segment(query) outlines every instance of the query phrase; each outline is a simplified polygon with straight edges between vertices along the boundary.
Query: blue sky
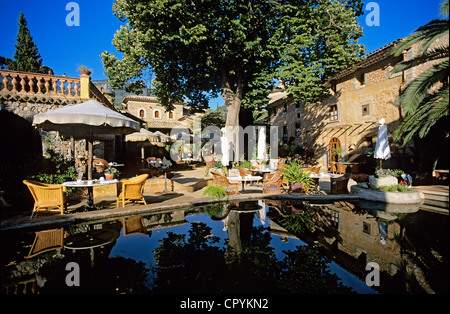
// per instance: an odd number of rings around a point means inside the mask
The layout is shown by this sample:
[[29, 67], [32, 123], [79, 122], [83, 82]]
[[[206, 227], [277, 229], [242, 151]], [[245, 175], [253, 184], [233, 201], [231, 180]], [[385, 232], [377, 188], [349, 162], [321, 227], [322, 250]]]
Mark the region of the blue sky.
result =
[[[23, 12], [27, 21], [31, 34], [46, 65], [52, 68], [56, 75], [66, 74], [71, 77], [79, 77], [78, 65], [85, 65], [93, 70], [91, 76], [93, 80], [106, 79], [100, 56], [103, 51], [116, 52], [115, 48], [111, 42], [121, 23], [112, 13], [112, 6], [113, 0], [81, 0], [75, 1], [79, 6], [80, 26], [67, 26], [66, 17], [73, 10], [66, 10], [66, 6], [70, 1], [63, 0], [19, 1], [5, 1], [0, 5], [1, 11], [0, 27], [2, 34], [0, 44], [0, 56], [12, 58], [15, 50], [19, 13]], [[379, 26], [367, 26], [366, 17], [373, 11], [365, 5], [366, 14], [358, 19], [364, 30], [364, 36], [359, 41], [366, 46], [367, 54], [397, 39], [410, 35], [412, 31], [433, 19], [438, 17], [440, 0], [378, 0], [379, 12]], [[223, 104], [223, 100], [219, 99], [211, 101], [210, 107], [214, 108], [219, 104]]]

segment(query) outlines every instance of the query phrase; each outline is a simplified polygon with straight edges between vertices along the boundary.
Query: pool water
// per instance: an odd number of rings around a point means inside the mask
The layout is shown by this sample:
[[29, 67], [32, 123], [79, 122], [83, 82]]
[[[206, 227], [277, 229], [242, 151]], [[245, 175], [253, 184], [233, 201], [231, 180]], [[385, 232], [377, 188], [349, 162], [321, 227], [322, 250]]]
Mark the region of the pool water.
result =
[[215, 294], [232, 293], [271, 294], [275, 293], [304, 294], [317, 293], [340, 294], [413, 293], [448, 293], [449, 283], [448, 278], [448, 216], [426, 212], [410, 206], [386, 207], [377, 203], [325, 202], [316, 203], [268, 199], [235, 203], [220, 203], [203, 207], [156, 211], [142, 216], [131, 216], [112, 221], [93, 221], [89, 224], [67, 225], [41, 230], [9, 230], [1, 232], [1, 293], [90, 293]]

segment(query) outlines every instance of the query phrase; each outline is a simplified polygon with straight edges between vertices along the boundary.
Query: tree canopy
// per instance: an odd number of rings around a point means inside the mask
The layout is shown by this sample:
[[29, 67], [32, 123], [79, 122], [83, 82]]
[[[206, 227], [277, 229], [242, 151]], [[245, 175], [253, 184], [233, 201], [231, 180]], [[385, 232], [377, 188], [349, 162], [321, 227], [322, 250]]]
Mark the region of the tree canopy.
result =
[[116, 0], [113, 6], [114, 14], [125, 23], [116, 33], [112, 43], [122, 55], [120, 61], [113, 53], [103, 52], [101, 56], [105, 70], [113, 88], [120, 88], [128, 80], [135, 81], [134, 87], [145, 87], [144, 79], [150, 70], [155, 76], [152, 82], [155, 93], [162, 104], [170, 109], [173, 102], [185, 100], [195, 109], [207, 108], [209, 99], [222, 93], [227, 109], [227, 125], [237, 126], [240, 106], [261, 109], [268, 101], [267, 96], [279, 80], [285, 81], [289, 91], [296, 99], [310, 102], [317, 101], [328, 95], [322, 84], [333, 74], [357, 61], [364, 53], [364, 47], [357, 42], [363, 31], [355, 19], [363, 13], [361, 0], [208, 0], [156, 0], [152, 1], [136, 0]]
[[18, 23], [19, 27], [16, 39], [17, 39], [16, 48], [14, 55], [14, 60], [7, 58], [1, 58], [0, 63], [5, 64], [9, 70], [22, 71], [26, 72], [43, 73], [47, 74], [50, 72], [52, 75], [53, 71], [48, 67], [43, 65], [43, 60], [41, 56], [38, 51], [37, 45], [33, 40], [27, 25], [27, 22], [22, 12], [20, 14]]

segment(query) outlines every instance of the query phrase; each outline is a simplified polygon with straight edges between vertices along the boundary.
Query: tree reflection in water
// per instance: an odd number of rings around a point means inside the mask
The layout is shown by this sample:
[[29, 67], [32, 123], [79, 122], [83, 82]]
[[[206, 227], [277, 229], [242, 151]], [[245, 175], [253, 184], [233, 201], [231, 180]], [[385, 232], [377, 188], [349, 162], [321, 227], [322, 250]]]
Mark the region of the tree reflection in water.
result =
[[251, 227], [251, 220], [254, 215], [235, 211], [229, 211], [228, 229], [229, 237], [226, 247], [221, 247], [219, 238], [211, 234], [211, 228], [205, 224], [200, 222], [192, 223], [188, 236], [168, 232], [167, 237], [161, 240], [160, 246], [155, 249], [155, 259], [156, 265], [153, 269], [155, 279], [153, 283], [152, 292], [159, 293], [309, 293], [352, 293], [350, 289], [342, 285], [337, 276], [331, 273], [328, 267], [329, 259], [315, 248], [307, 246], [297, 246], [295, 250], [286, 252], [283, 260], [277, 260], [274, 248], [270, 245], [272, 238], [271, 234], [262, 227]]

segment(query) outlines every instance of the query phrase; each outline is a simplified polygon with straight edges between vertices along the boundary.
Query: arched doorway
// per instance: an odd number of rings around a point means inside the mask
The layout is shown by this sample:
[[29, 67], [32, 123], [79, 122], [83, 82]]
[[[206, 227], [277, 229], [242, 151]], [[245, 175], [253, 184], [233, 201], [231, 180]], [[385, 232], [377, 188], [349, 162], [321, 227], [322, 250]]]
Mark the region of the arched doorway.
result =
[[338, 138], [334, 137], [330, 139], [330, 140], [328, 148], [329, 148], [329, 159], [328, 161], [329, 163], [338, 161], [338, 155], [335, 155], [335, 152], [338, 148], [340, 151], [341, 147], [341, 144]]

